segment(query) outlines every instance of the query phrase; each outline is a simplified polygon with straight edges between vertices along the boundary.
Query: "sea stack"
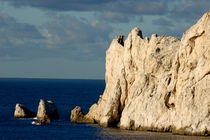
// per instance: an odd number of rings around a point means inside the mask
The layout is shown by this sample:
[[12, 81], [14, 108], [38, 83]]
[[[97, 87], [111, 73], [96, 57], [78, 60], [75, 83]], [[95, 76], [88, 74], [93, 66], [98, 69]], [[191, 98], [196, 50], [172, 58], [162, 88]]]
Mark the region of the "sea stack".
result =
[[17, 118], [32, 118], [36, 116], [35, 113], [26, 108], [24, 105], [20, 104], [16, 104], [15, 108], [14, 117]]
[[104, 93], [97, 103], [92, 105], [89, 110], [88, 114], [84, 115], [86, 119], [88, 118], [103, 126], [117, 126], [123, 129], [159, 131], [164, 132], [170, 132], [178, 134], [197, 135], [210, 135], [210, 12], [206, 12], [199, 21], [185, 32], [180, 40], [174, 37], [160, 36], [153, 34], [150, 39], [146, 38], [143, 38], [141, 30], [135, 27], [129, 34], [125, 41], [119, 40], [119, 37], [113, 40], [109, 48], [106, 53], [106, 87]]
[[42, 99], [41, 99], [39, 103], [37, 114], [37, 119], [40, 120], [58, 120], [59, 118], [58, 110], [57, 109], [55, 105], [52, 101], [46, 101]]

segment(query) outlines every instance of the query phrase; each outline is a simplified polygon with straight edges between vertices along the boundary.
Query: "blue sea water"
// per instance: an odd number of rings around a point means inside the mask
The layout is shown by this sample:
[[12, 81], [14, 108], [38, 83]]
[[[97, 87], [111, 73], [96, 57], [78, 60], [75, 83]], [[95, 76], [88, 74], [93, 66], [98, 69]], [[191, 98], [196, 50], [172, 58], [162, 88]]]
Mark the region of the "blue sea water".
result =
[[[97, 125], [77, 124], [70, 123], [69, 119], [70, 115], [70, 110], [77, 106], [81, 106], [85, 113], [87, 112], [89, 107], [94, 103], [96, 103], [100, 95], [102, 94], [105, 87], [105, 82], [102, 80], [75, 80], [53, 79], [24, 79], [2, 78], [0, 81], [0, 140], [45, 140], [67, 140], [73, 139], [77, 140], [96, 139], [128, 139], [151, 140], [164, 140], [168, 139], [173, 140], [185, 140], [210, 139], [209, 137], [199, 137], [185, 136], [173, 135], [170, 133], [158, 133], [152, 132], [132, 131], [122, 130], [115, 128], [102, 128]], [[40, 99], [51, 100], [56, 104], [58, 110], [61, 118], [57, 121], [52, 122], [48, 125], [38, 126], [31, 125], [32, 119], [15, 119], [13, 115], [16, 103], [20, 103], [25, 105], [25, 106], [36, 113], [38, 105]]]

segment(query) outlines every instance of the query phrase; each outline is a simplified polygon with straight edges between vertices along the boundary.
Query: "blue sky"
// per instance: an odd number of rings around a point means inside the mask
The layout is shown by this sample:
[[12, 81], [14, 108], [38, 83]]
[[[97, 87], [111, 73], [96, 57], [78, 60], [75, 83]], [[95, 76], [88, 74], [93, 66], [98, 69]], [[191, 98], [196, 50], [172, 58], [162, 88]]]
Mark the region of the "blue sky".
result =
[[181, 37], [183, 32], [196, 22], [202, 15], [210, 9], [210, 0], [151, 0], [0, 0], [0, 63], [1, 67], [0, 72], [0, 77], [42, 78], [57, 78], [80, 79], [104, 79], [105, 71], [105, 52], [113, 38], [117, 35], [127, 35], [133, 27], [139, 27], [142, 31], [144, 36], [150, 37], [152, 33], [156, 33], [160, 35]]

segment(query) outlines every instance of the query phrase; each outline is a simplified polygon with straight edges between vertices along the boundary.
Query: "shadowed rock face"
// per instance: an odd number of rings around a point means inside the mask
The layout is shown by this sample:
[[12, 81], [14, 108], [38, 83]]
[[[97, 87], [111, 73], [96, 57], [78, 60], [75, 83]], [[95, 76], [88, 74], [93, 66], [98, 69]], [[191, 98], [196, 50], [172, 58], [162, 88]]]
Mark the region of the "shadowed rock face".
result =
[[39, 103], [37, 114], [37, 119], [40, 120], [57, 120], [59, 119], [59, 115], [57, 109], [55, 105], [52, 101], [45, 101], [41, 99]]
[[[142, 130], [146, 130], [179, 133], [177, 134], [200, 135], [210, 135], [210, 12], [206, 12], [199, 21], [184, 33], [181, 40], [171, 37], [158, 36], [153, 34], [150, 39], [143, 37], [140, 29], [134, 28], [129, 34], [125, 41], [118, 37], [112, 41], [109, 48], [106, 53], [106, 87], [104, 92], [97, 103], [93, 104], [86, 115], [82, 114], [87, 119], [93, 120], [103, 126], [116, 125], [123, 129]], [[77, 122], [77, 118], [75, 117], [73, 122]], [[77, 117], [81, 119], [83, 117]]]
[[24, 105], [20, 104], [16, 104], [14, 115], [15, 118], [32, 118], [36, 116], [35, 113], [26, 108]]

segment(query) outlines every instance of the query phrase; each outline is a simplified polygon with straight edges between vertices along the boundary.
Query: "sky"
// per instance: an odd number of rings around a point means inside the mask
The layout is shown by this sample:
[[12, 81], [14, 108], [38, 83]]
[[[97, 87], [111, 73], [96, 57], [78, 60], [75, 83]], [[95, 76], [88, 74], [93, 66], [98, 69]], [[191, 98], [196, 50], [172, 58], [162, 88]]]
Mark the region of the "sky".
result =
[[183, 32], [191, 26], [206, 12], [210, 10], [210, 0], [123, 0], [0, 0], [0, 78], [47, 78], [82, 79], [104, 79], [105, 75], [105, 55], [111, 41], [116, 35], [123, 35], [127, 36], [130, 31], [135, 27], [141, 28], [144, 37], [149, 37], [154, 33], [165, 36], [174, 36], [180, 39]]

